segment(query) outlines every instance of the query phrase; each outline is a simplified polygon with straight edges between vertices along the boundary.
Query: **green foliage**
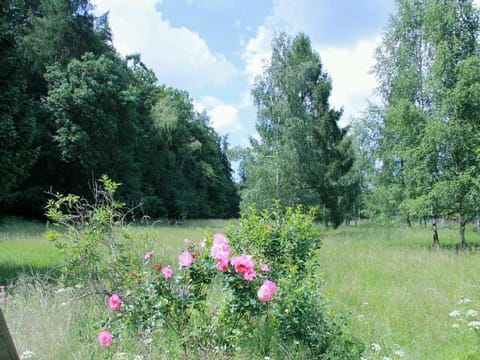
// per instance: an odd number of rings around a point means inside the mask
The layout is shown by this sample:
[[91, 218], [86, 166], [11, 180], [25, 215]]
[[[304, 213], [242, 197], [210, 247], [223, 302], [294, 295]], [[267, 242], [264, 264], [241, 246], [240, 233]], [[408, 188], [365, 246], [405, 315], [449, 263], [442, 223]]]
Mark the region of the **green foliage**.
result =
[[[417, 1], [403, 0], [397, 2], [396, 15], [392, 16], [385, 31], [382, 43], [377, 50], [374, 72], [379, 82], [378, 91], [382, 99], [381, 106], [371, 108], [363, 124], [371, 119], [378, 129], [361, 140], [369, 153], [364, 157], [369, 159], [370, 186], [367, 202], [371, 214], [389, 218], [400, 216], [410, 224], [413, 218], [445, 216], [460, 219], [460, 243], [465, 246], [464, 232], [465, 222], [478, 215], [478, 206], [475, 202], [479, 189], [475, 180], [478, 175], [478, 160], [475, 151], [480, 144], [478, 137], [478, 114], [479, 64], [478, 55], [479, 13], [472, 1]], [[359, 130], [356, 134], [366, 135]]]
[[300, 358], [305, 358], [306, 353], [309, 358], [335, 360], [358, 359], [364, 350], [363, 346], [359, 341], [344, 334], [345, 322], [343, 318], [336, 316], [326, 303], [320, 291], [321, 281], [315, 275], [319, 271], [314, 267], [310, 267], [308, 274], [298, 277], [298, 272], [292, 271], [283, 277], [279, 284], [279, 299], [274, 308], [274, 314], [277, 325], [279, 336], [289, 349], [293, 349], [297, 346], [308, 349]]
[[257, 129], [262, 141], [251, 139], [251, 149], [242, 156], [241, 166], [243, 173], [242, 207], [247, 208], [255, 203], [262, 209], [271, 206], [276, 198], [284, 207], [299, 204], [307, 206], [316, 206], [323, 209], [319, 214], [323, 220], [337, 226], [342, 222], [344, 213], [351, 208], [355, 185], [351, 183], [355, 178], [344, 179], [353, 165], [353, 155], [347, 135], [347, 129], [340, 129], [337, 124], [342, 112], [331, 109], [328, 100], [331, 90], [331, 82], [328, 75], [324, 70], [319, 56], [312, 48], [309, 38], [302, 33], [291, 40], [286, 34], [281, 34], [274, 39], [270, 64], [256, 82], [252, 92], [258, 111]]
[[288, 356], [301, 359], [306, 357], [324, 359], [357, 359], [363, 350], [361, 345], [354, 339], [343, 334], [344, 325], [341, 318], [336, 318], [320, 294], [321, 278], [317, 275], [319, 266], [315, 252], [320, 248], [320, 227], [315, 223], [316, 209], [310, 209], [307, 213], [299, 206], [295, 208], [288, 207], [283, 209], [278, 202], [273, 206], [260, 212], [253, 207], [246, 211], [242, 212], [238, 227], [232, 228], [228, 233], [233, 246], [246, 249], [269, 264], [276, 264], [271, 276], [278, 281], [280, 295], [273, 305], [271, 314], [274, 328]]
[[130, 267], [132, 259], [130, 247], [128, 243], [130, 239], [127, 233], [121, 228], [125, 214], [123, 210], [124, 204], [116, 201], [114, 195], [119, 185], [106, 176], [102, 176], [99, 180], [103, 186], [95, 185], [93, 192], [94, 202], [90, 203], [85, 199], [75, 195], [52, 194], [53, 198], [49, 200], [46, 206], [46, 217], [53, 222], [54, 227], [46, 236], [64, 253], [65, 265], [62, 270], [63, 280], [66, 284], [82, 284], [86, 286], [88, 292], [92, 290], [99, 293], [110, 292], [120, 286], [124, 281], [126, 269]]
[[313, 208], [306, 212], [301, 206], [282, 208], [278, 201], [274, 206], [260, 211], [254, 207], [242, 212], [238, 227], [233, 227], [228, 234], [233, 241], [233, 245], [246, 248], [269, 263], [274, 264], [279, 277], [292, 271], [304, 274], [307, 270], [307, 264], [311, 262], [315, 255], [315, 251], [321, 247], [320, 228], [315, 222], [317, 209]]
[[0, 127], [0, 182], [0, 197], [22, 182], [28, 175], [33, 164], [38, 156], [38, 152], [33, 143], [36, 122], [33, 113], [33, 104], [27, 93], [27, 83], [25, 75], [25, 61], [22, 56], [20, 45], [20, 30], [18, 25], [14, 24], [13, 20], [15, 16], [14, 11], [9, 8], [8, 2], [3, 2], [0, 6]]

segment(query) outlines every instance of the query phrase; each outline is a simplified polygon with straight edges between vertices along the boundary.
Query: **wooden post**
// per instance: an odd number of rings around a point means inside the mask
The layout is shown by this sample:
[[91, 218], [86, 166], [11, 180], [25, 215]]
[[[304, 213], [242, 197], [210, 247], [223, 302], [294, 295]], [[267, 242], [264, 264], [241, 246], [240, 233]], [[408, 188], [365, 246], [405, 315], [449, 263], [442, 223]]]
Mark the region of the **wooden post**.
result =
[[2, 311], [0, 306], [0, 360], [20, 360], [17, 353], [13, 341], [11, 337]]

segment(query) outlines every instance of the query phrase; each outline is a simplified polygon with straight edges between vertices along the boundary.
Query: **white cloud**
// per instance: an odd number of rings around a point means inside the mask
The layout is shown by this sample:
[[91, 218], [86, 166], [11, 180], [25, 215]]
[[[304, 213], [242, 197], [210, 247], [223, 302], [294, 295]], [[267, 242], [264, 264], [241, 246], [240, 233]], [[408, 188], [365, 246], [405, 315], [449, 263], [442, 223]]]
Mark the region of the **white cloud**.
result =
[[248, 42], [242, 55], [245, 64], [244, 72], [248, 77], [251, 84], [257, 75], [262, 74], [265, 65], [271, 56], [271, 43], [274, 34], [274, 30], [270, 29], [263, 25], [258, 27], [255, 37], [251, 38]]
[[242, 126], [240, 122], [238, 107], [230, 104], [226, 104], [216, 97], [210, 96], [205, 96], [193, 101], [194, 106], [197, 111], [201, 112], [205, 111], [209, 117], [213, 128], [220, 134], [227, 134], [237, 133], [242, 130]]
[[352, 118], [360, 115], [365, 109], [367, 103], [367, 99], [373, 98], [373, 92], [377, 84], [374, 76], [370, 74], [370, 70], [375, 63], [374, 54], [376, 46], [379, 44], [380, 38], [376, 38], [368, 41], [361, 41], [351, 48], [335, 48], [331, 47], [325, 48], [315, 48], [320, 55], [325, 71], [329, 74], [332, 80], [332, 91], [330, 99], [330, 103], [336, 108], [344, 107], [344, 113], [341, 122], [342, 126], [347, 124]]
[[238, 110], [235, 106], [227, 104], [221, 104], [216, 106], [211, 110], [210, 115], [211, 121], [214, 128], [220, 133], [229, 133], [236, 132], [240, 131], [242, 127], [239, 122]]
[[147, 66], [153, 69], [161, 83], [187, 90], [201, 90], [210, 86], [217, 87], [226, 86], [236, 74], [237, 70], [234, 65], [221, 54], [213, 54], [208, 47], [207, 43], [196, 33], [184, 27], [172, 27], [170, 23], [162, 17], [162, 13], [155, 9], [155, 5], [161, 2], [153, 0], [93, 0], [99, 12], [110, 11], [109, 20], [113, 34], [115, 47], [123, 54], [139, 52]]

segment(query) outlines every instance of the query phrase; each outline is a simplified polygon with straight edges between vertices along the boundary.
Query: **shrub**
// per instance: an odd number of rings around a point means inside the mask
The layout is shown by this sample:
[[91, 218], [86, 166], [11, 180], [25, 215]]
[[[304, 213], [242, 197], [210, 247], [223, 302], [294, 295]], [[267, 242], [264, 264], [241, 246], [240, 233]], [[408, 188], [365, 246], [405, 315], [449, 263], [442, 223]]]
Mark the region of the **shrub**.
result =
[[53, 227], [47, 233], [47, 238], [52, 241], [65, 255], [66, 263], [62, 270], [63, 281], [68, 285], [82, 284], [98, 293], [109, 293], [115, 289], [119, 288], [125, 279], [126, 270], [132, 267], [131, 261], [135, 258], [128, 243], [130, 237], [122, 228], [126, 214], [123, 210], [124, 204], [116, 201], [114, 197], [115, 192], [121, 184], [113, 181], [106, 176], [102, 176], [99, 180], [101, 186], [95, 184], [93, 190], [93, 203], [76, 195], [52, 194], [53, 198], [48, 200], [46, 207], [46, 217], [53, 222]]

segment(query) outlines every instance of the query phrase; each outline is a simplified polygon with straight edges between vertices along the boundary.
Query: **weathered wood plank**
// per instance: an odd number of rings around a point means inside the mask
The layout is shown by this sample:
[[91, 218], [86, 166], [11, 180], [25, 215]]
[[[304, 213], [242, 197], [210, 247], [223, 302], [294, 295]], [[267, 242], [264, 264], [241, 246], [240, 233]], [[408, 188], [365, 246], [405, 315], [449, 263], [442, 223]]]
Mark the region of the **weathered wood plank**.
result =
[[20, 360], [17, 353], [12, 339], [7, 326], [7, 325], [2, 311], [0, 307], [0, 360]]

